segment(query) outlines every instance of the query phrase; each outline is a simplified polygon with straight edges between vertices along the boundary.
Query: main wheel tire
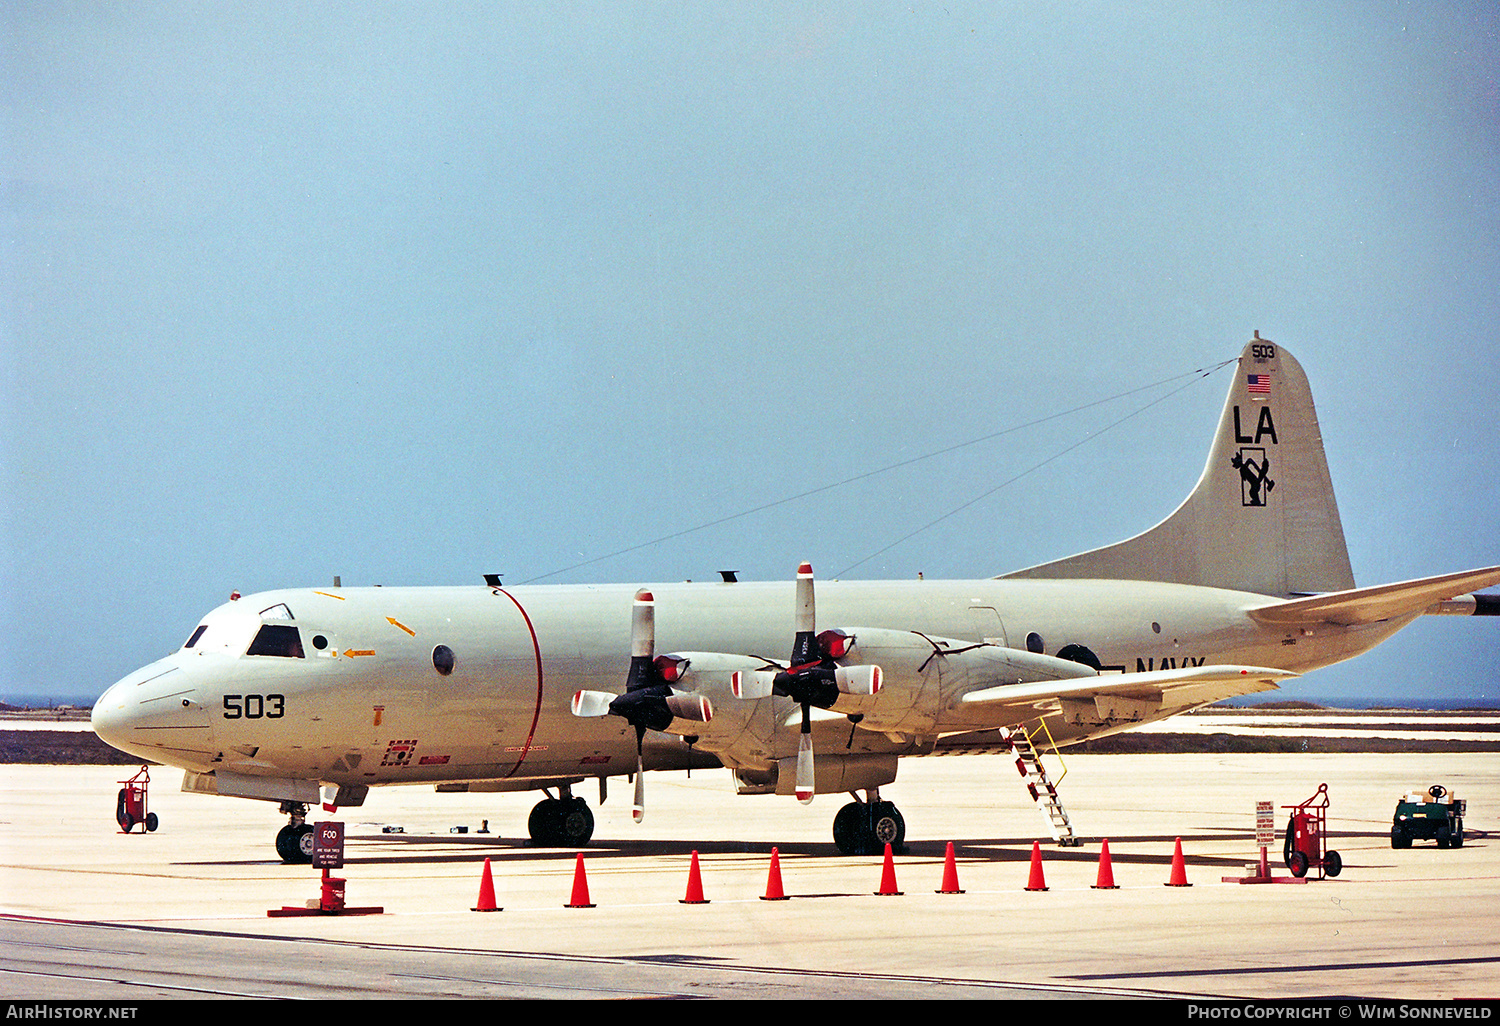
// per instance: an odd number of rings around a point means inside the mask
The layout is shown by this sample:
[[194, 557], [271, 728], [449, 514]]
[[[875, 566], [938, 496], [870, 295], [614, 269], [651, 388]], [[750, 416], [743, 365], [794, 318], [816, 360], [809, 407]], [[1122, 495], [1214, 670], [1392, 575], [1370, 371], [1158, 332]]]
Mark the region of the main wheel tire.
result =
[[890, 844], [893, 852], [904, 852], [905, 822], [893, 802], [877, 802], [871, 811], [870, 824], [870, 833], [873, 849], [872, 854], [883, 854], [885, 845]]
[[833, 839], [840, 852], [846, 855], [861, 855], [866, 853], [868, 848], [867, 827], [868, 819], [866, 806], [860, 802], [854, 801], [843, 806], [835, 816], [832, 826]]
[[1335, 851], [1329, 851], [1324, 854], [1323, 866], [1325, 874], [1329, 877], [1337, 877], [1340, 873], [1342, 869], [1342, 863], [1341, 856]]
[[551, 847], [558, 846], [560, 842], [560, 826], [562, 801], [559, 799], [545, 798], [534, 807], [528, 818], [528, 833], [534, 846], [543, 847]]
[[559, 807], [556, 811], [556, 836], [564, 847], [577, 847], [587, 845], [591, 838], [595, 823], [594, 818], [584, 799], [575, 797], [570, 800], [559, 800]]
[[1287, 866], [1294, 877], [1300, 878], [1305, 876], [1309, 867], [1309, 861], [1305, 853], [1298, 851], [1292, 851], [1287, 859]]

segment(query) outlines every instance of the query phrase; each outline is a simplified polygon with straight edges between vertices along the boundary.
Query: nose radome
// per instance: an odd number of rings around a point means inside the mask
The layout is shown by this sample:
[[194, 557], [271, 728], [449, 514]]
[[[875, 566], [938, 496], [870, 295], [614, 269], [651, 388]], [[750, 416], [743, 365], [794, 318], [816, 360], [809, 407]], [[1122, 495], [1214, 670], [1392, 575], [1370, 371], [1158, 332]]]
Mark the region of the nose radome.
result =
[[91, 714], [91, 727], [102, 740], [121, 750], [130, 751], [124, 744], [129, 739], [133, 714], [140, 704], [139, 690], [143, 684], [172, 673], [177, 668], [165, 660], [159, 660], [129, 674], [106, 690], [95, 702]]
[[120, 747], [116, 740], [120, 735], [120, 729], [123, 719], [123, 709], [120, 697], [120, 685], [116, 684], [108, 689], [95, 702], [91, 713], [90, 722], [93, 732], [107, 743], [117, 748]]
[[207, 740], [207, 717], [198, 701], [197, 690], [176, 659], [169, 657], [137, 670], [112, 686], [96, 701], [91, 716], [91, 725], [95, 733], [111, 746], [134, 755], [161, 759], [163, 749], [194, 749]]

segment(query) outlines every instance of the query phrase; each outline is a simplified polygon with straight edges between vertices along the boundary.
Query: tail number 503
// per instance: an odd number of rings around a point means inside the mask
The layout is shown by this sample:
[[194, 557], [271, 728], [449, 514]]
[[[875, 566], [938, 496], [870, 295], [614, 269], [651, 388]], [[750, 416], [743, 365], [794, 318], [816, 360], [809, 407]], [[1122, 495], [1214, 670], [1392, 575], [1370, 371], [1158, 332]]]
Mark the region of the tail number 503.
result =
[[226, 694], [223, 699], [223, 719], [238, 719], [281, 718], [284, 714], [285, 698], [280, 694], [244, 694]]

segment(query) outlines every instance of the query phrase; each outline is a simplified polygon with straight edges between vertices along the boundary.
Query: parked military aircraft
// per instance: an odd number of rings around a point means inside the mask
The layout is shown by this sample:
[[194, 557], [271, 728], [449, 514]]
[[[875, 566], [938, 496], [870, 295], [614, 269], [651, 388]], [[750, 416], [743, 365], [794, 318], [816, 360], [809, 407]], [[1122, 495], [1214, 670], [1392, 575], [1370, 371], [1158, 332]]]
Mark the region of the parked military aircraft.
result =
[[1241, 355], [1201, 478], [1184, 504], [1155, 527], [1126, 541], [995, 578], [965, 581], [819, 581], [805, 563], [793, 581], [506, 587], [495, 577], [472, 587], [303, 588], [238, 597], [210, 612], [178, 651], [116, 682], [93, 707], [95, 732], [118, 749], [185, 769], [184, 790], [278, 802], [289, 818], [276, 843], [285, 861], [306, 861], [311, 848], [308, 806], [359, 806], [371, 786], [428, 783], [443, 791], [544, 790], [527, 824], [534, 844], [577, 846], [590, 840], [594, 817], [573, 786], [622, 774], [635, 777], [635, 818], [643, 816], [645, 771], [724, 766], [742, 794], [852, 794], [834, 820], [834, 838], [844, 852], [864, 852], [904, 838], [904, 818], [878, 791], [896, 778], [899, 757], [993, 749], [1029, 739], [1061, 746], [1135, 727], [1236, 695], [1271, 689], [1288, 676], [1356, 656], [1426, 613], [1497, 614], [1500, 597], [1472, 593], [1500, 582], [1500, 566], [1356, 589], [1310, 392], [1303, 370], [1287, 351], [1256, 334]]

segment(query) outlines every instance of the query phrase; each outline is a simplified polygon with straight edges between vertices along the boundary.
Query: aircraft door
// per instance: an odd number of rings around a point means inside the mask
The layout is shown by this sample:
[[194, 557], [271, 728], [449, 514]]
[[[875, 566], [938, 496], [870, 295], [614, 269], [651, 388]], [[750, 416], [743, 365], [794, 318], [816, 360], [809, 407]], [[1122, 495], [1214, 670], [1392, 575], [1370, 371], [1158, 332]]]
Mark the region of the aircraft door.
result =
[[995, 606], [973, 605], [969, 609], [969, 627], [974, 639], [1008, 647], [1004, 623]]

